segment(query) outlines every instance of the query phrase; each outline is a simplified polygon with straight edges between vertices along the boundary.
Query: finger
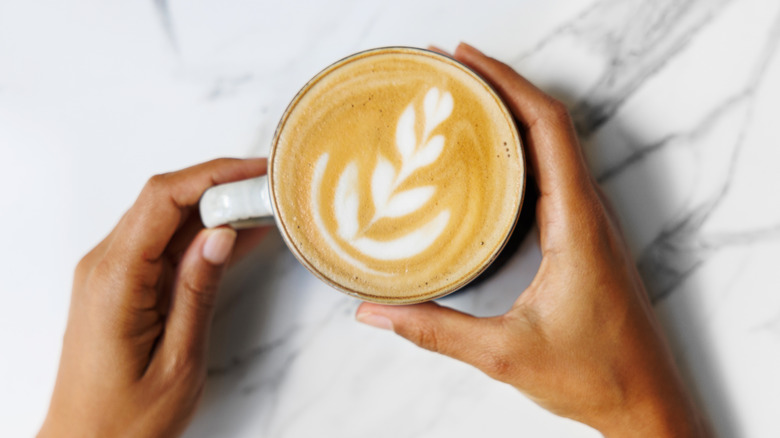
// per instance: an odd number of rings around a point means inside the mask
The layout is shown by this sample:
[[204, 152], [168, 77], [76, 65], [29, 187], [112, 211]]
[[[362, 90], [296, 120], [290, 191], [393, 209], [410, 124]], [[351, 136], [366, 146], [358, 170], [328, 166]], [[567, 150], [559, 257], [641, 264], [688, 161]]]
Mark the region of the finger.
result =
[[[185, 251], [194, 238], [204, 227], [198, 213], [194, 212], [190, 216], [174, 235], [165, 251], [172, 263], [178, 264]], [[235, 246], [229, 263], [231, 265], [239, 261], [259, 244], [271, 228], [267, 226], [238, 230]]]
[[452, 57], [452, 54], [443, 49], [442, 49], [437, 46], [433, 45], [429, 45], [427, 49], [434, 52], [450, 57]]
[[266, 158], [241, 160], [237, 159], [219, 159], [200, 164], [177, 172], [152, 177], [146, 185], [136, 202], [127, 213], [118, 226], [121, 235], [126, 236], [118, 252], [122, 256], [141, 258], [148, 261], [153, 261], [159, 258], [180, 226], [189, 216], [205, 190], [213, 185], [259, 176], [266, 173]]
[[525, 130], [526, 149], [531, 165], [535, 172], [541, 196], [550, 195], [568, 197], [577, 197], [582, 189], [590, 186], [589, 174], [572, 123], [565, 106], [540, 90], [505, 64], [486, 56], [471, 46], [461, 42], [455, 52], [455, 58], [473, 69], [495, 87]]
[[160, 346], [160, 359], [163, 363], [180, 365], [182, 361], [192, 361], [205, 360], [208, 337], [215, 306], [218, 285], [235, 243], [236, 232], [230, 228], [222, 227], [213, 229], [203, 229], [195, 238], [183, 257], [175, 279], [170, 309]]
[[504, 372], [511, 365], [507, 359], [504, 337], [500, 318], [479, 318], [430, 302], [406, 306], [388, 306], [371, 303], [364, 303], [357, 309], [356, 320], [378, 328], [390, 330], [423, 348], [445, 355], [472, 365], [493, 377]]
[[86, 279], [95, 266], [105, 255], [113, 239], [113, 232], [105, 238], [95, 247], [82, 257], [75, 269], [74, 276], [74, 293], [79, 293], [83, 288], [79, 287]]
[[181, 260], [195, 237], [204, 227], [197, 212], [192, 212], [187, 218], [179, 227], [171, 238], [168, 245], [164, 251], [171, 263], [177, 265]]

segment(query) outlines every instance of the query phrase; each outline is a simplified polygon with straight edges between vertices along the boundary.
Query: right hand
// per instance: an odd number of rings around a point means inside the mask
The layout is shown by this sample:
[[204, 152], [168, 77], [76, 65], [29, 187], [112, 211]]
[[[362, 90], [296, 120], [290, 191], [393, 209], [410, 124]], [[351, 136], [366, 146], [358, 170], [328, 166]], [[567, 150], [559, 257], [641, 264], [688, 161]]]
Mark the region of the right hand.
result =
[[493, 85], [511, 109], [522, 127], [530, 168], [540, 192], [536, 209], [543, 258], [537, 276], [505, 315], [481, 319], [430, 302], [412, 306], [387, 306], [364, 302], [357, 311], [358, 321], [393, 331], [420, 346], [472, 364], [494, 378], [512, 385], [553, 413], [589, 424], [608, 436], [687, 437], [709, 436], [705, 425], [683, 383], [616, 220], [594, 179], [590, 176], [566, 107], [539, 90], [509, 67], [461, 43], [453, 57], [472, 68]]

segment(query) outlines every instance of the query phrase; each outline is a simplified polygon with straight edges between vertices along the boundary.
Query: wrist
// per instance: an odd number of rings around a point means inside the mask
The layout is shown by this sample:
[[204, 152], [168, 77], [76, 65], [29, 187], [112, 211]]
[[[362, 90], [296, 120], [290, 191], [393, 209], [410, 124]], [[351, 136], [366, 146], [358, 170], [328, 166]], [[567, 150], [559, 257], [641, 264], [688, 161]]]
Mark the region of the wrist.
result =
[[626, 408], [621, 412], [617, 412], [610, 418], [606, 418], [594, 425], [606, 438], [644, 437], [663, 438], [668, 437], [691, 438], [707, 438], [711, 437], [704, 420], [687, 395], [683, 394], [678, 397], [670, 398], [647, 397], [640, 402]]

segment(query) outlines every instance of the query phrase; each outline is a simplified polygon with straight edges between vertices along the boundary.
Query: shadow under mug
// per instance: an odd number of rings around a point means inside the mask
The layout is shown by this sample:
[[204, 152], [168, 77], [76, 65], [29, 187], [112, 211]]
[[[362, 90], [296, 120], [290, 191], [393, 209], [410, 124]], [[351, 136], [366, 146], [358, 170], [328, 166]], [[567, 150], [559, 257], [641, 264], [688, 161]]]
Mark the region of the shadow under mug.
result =
[[[340, 291], [363, 300], [389, 304], [409, 304], [426, 301], [442, 297], [456, 291], [474, 281], [490, 267], [508, 243], [512, 246], [510, 240], [516, 240], [517, 234], [515, 229], [523, 202], [526, 186], [526, 174], [522, 143], [511, 113], [493, 88], [476, 73], [466, 66], [451, 58], [429, 50], [406, 47], [385, 47], [357, 53], [337, 61], [313, 77], [297, 94], [287, 108], [277, 127], [270, 150], [268, 175], [235, 182], [217, 185], [205, 191], [199, 202], [200, 215], [203, 223], [208, 228], [227, 225], [235, 229], [240, 229], [275, 224], [281, 232], [284, 242], [302, 264], [319, 278]], [[418, 54], [437, 59], [456, 66], [482, 84], [499, 105], [501, 113], [511, 122], [513, 150], [517, 152], [520, 161], [519, 190], [516, 201], [517, 207], [513, 214], [512, 223], [495, 253], [466, 277], [440, 293], [422, 297], [414, 296], [409, 298], [379, 297], [358, 293], [335, 282], [321, 273], [309, 263], [305, 256], [299, 253], [284, 232], [285, 228], [274, 208], [274, 178], [273, 165], [279, 139], [287, 119], [302, 97], [315, 83], [335, 70], [357, 58], [390, 51]]]

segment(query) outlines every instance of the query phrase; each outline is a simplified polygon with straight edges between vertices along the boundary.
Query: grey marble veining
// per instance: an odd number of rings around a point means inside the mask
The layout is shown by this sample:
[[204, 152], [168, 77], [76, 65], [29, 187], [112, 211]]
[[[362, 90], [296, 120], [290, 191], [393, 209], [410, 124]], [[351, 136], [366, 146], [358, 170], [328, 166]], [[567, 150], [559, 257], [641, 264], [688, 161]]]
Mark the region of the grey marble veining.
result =
[[[780, 40], [780, 9], [761, 43], [763, 49], [753, 61], [752, 70], [744, 84], [732, 94], [727, 95], [693, 125], [645, 145], [628, 145], [630, 151], [617, 162], [599, 171], [596, 175], [598, 182], [608, 185], [612, 179], [665, 148], [682, 147], [697, 148], [711, 155], [700, 165], [714, 167], [713, 171], [723, 176], [710, 187], [711, 193], [689, 206], [687, 211], [665, 225], [639, 257], [640, 269], [649, 287], [653, 301], [663, 299], [688, 275], [701, 265], [712, 252], [729, 245], [743, 245], [778, 236], [779, 222], [756, 229], [736, 231], [712, 236], [700, 236], [698, 232], [726, 195], [733, 179], [739, 153], [749, 126], [755, 100], [762, 94], [760, 87], [768, 66], [777, 54], [777, 45]], [[520, 67], [530, 58], [543, 55], [545, 48], [562, 39], [574, 39], [603, 58], [604, 68], [582, 95], [576, 96], [571, 103], [571, 110], [579, 132], [586, 139], [595, 134], [597, 138], [591, 142], [598, 142], [598, 130], [615, 116], [622, 104], [669, 62], [673, 61], [701, 29], [730, 6], [731, 0], [711, 1], [605, 1], [597, 2], [544, 38], [529, 51], [518, 56], [512, 63]], [[736, 119], [735, 129], [724, 146], [713, 155], [712, 140], [708, 135], [723, 123], [723, 119]], [[571, 96], [561, 96], [565, 100], [571, 100]]]
[[[756, 101], [764, 95], [761, 87], [770, 64], [778, 55], [778, 44], [780, 40], [780, 9], [763, 43], [763, 49], [752, 67], [752, 72], [742, 89], [732, 96], [728, 97], [688, 132], [682, 134], [687, 147], [707, 148], [708, 158], [702, 165], [717, 166], [714, 171], [722, 174], [717, 184], [713, 184], [709, 193], [696, 203], [689, 206], [689, 210], [681, 217], [668, 224], [641, 256], [639, 264], [646, 282], [650, 284], [651, 296], [654, 301], [662, 299], [675, 290], [681, 281], [707, 260], [713, 253], [733, 245], [746, 245], [780, 237], [780, 217], [775, 223], [756, 228], [731, 230], [715, 234], [700, 232], [728, 195], [735, 178], [741, 150], [745, 147], [745, 139], [751, 123]], [[724, 123], [726, 118], [734, 120], [734, 128], [724, 148], [717, 151], [717, 162], [712, 155], [712, 148], [699, 139], [713, 140], [706, 135]], [[673, 138], [664, 144], [673, 143]]]
[[[12, 360], [0, 362], [0, 435], [32, 436], [44, 413], [51, 388], [68, 302], [68, 285], [75, 260], [104, 236], [150, 175], [220, 155], [265, 155], [280, 115], [297, 90], [316, 72], [349, 53], [377, 46], [434, 44], [451, 50], [461, 38], [501, 58], [570, 107], [590, 167], [621, 218], [626, 237], [686, 381], [721, 437], [775, 437], [780, 357], [780, 282], [776, 276], [780, 236], [780, 205], [778, 201], [780, 146], [776, 104], [780, 96], [780, 3], [761, 0], [595, 0], [442, 2], [291, 1], [285, 3], [153, 0], [133, 3], [50, 5], [46, 14], [34, 2], [11, 2], [0, 7], [0, 91], [0, 173], [5, 187], [24, 186], [28, 191], [12, 195], [9, 211], [30, 209], [29, 199], [51, 199], [50, 210], [63, 220], [53, 225], [45, 216], [0, 215], [2, 229], [41, 230], [35, 238], [12, 235], [1, 266], [44, 257], [52, 272], [31, 285], [31, 267], [4, 273], [9, 303], [0, 309], [0, 341]], [[273, 231], [257, 250], [230, 271], [222, 287], [209, 352], [208, 381], [203, 403], [186, 436], [338, 437], [599, 436], [594, 430], [545, 412], [512, 389], [463, 364], [417, 348], [391, 334], [357, 324], [352, 320], [358, 302], [327, 287], [300, 265]], [[443, 304], [482, 316], [503, 313], [532, 280], [542, 258], [533, 230], [503, 267], [483, 283], [442, 300]], [[35, 177], [49, 174], [58, 184]]]

